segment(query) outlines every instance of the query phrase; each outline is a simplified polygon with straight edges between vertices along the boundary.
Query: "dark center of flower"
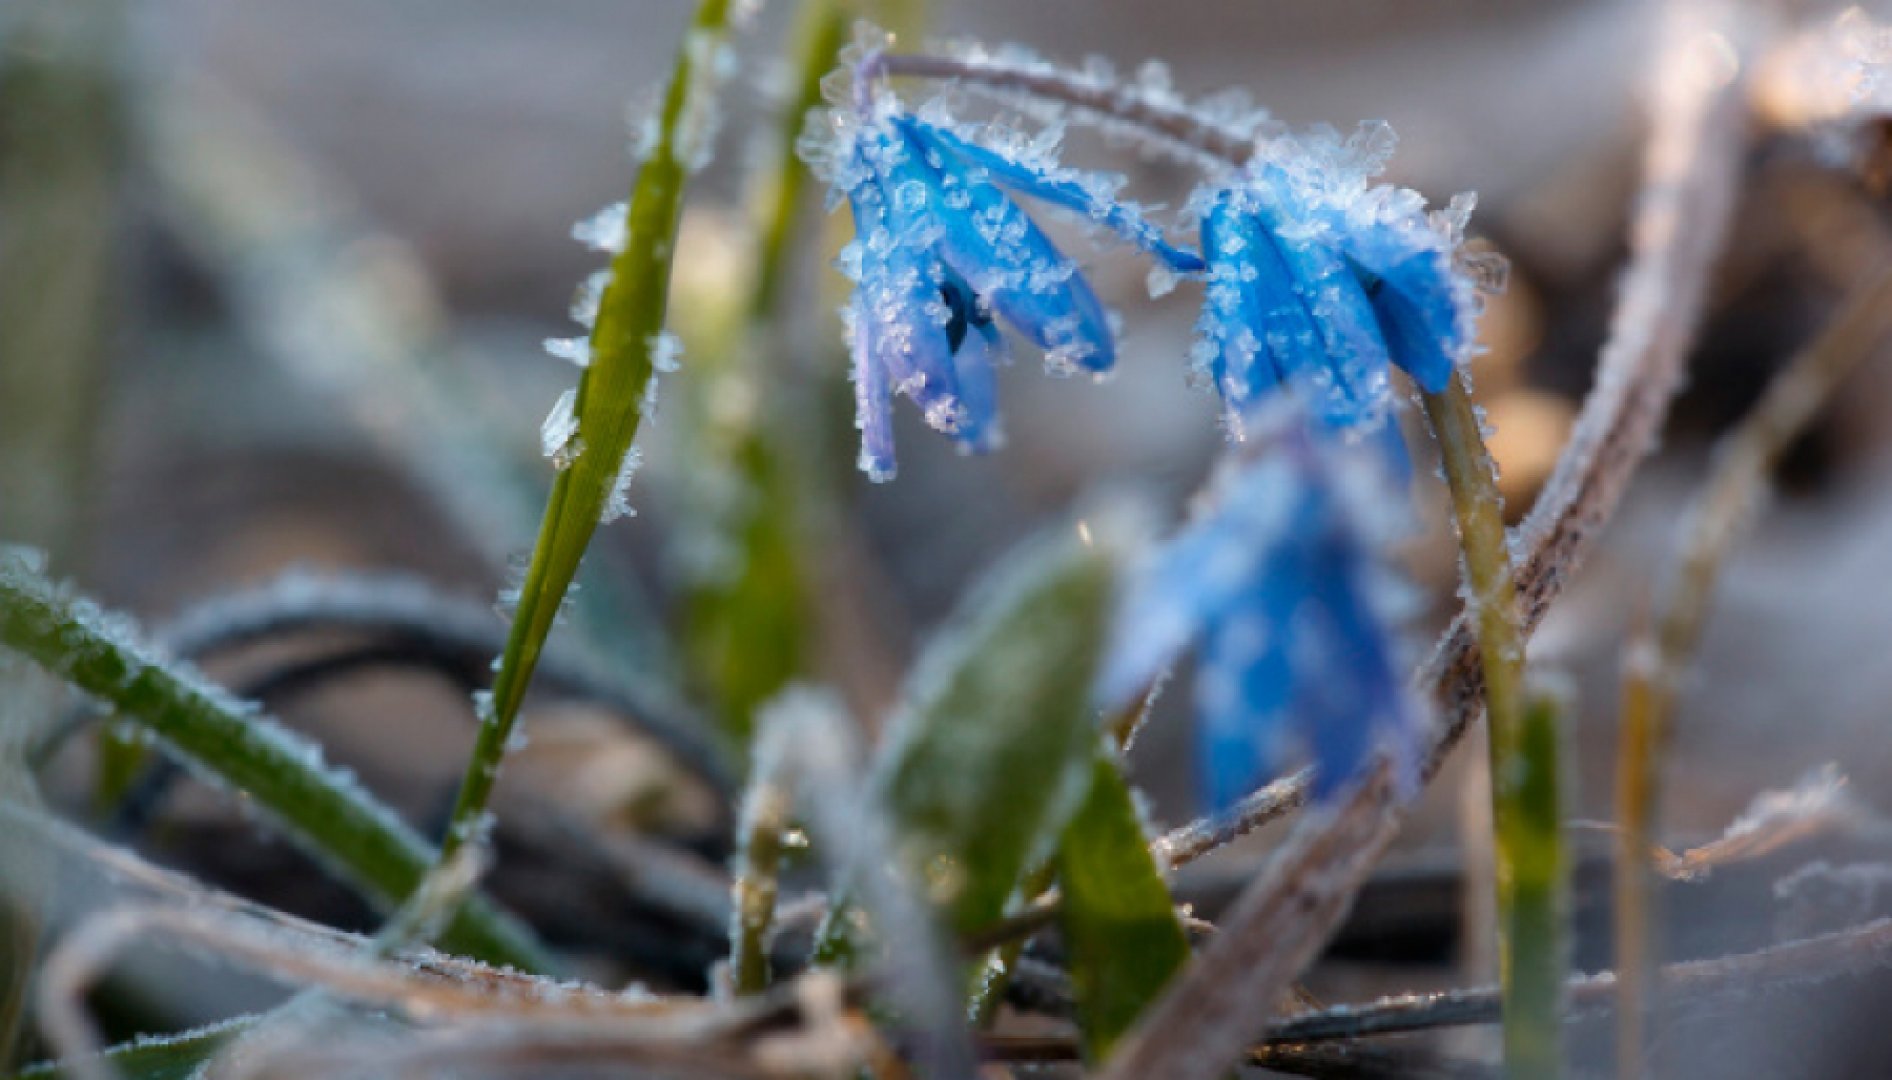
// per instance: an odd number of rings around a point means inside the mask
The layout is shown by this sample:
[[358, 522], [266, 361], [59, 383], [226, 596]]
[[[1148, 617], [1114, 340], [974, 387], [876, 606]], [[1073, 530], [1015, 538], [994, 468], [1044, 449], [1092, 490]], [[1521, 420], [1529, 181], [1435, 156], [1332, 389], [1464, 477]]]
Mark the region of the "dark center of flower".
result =
[[993, 320], [989, 312], [983, 310], [968, 285], [955, 277], [942, 282], [939, 287], [942, 299], [951, 311], [945, 327], [950, 350], [956, 354], [970, 328], [991, 326]]

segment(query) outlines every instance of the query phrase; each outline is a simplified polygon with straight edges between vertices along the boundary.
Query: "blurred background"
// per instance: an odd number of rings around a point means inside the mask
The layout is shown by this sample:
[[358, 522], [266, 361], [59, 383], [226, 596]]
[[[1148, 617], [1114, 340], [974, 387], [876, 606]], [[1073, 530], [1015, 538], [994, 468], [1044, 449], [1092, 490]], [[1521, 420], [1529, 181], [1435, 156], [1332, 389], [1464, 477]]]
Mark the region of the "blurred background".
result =
[[[565, 310], [599, 257], [570, 239], [571, 224], [623, 195], [633, 174], [627, 121], [665, 74], [691, 5], [653, 0], [323, 0], [0, 0], [0, 539], [46, 548], [56, 571], [155, 628], [286, 573], [401, 575], [431, 585], [496, 644], [504, 622], [487, 610], [530, 541], [551, 472], [538, 455], [538, 424], [574, 373], [539, 343], [575, 333]], [[618, 615], [607, 650], [568, 640], [567, 652], [684, 710], [723, 710], [686, 676], [706, 587], [729, 561], [732, 465], [714, 460], [720, 431], [783, 408], [799, 465], [829, 492], [798, 542], [817, 554], [804, 582], [823, 628], [773, 645], [787, 664], [836, 680], [865, 717], [886, 709], [914, 647], [993, 557], [1102, 489], [1130, 488], [1174, 516], [1222, 449], [1214, 401], [1184, 379], [1195, 287], [1151, 299], [1135, 259], [1097, 259], [1093, 280], [1127, 320], [1119, 374], [1102, 385], [1048, 380], [1024, 354], [1002, 378], [1009, 447], [990, 458], [960, 458], [901, 405], [901, 479], [876, 486], [854, 473], [831, 251], [812, 198], [781, 307], [774, 380], [743, 381], [717, 328], [743, 284], [750, 174], [783, 96], [779, 60], [795, 11], [773, 2], [742, 37], [716, 160], [690, 193], [671, 311], [687, 347], [632, 493], [639, 515], [600, 532], [584, 602]], [[1128, 74], [1150, 58], [1189, 96], [1240, 86], [1290, 127], [1387, 119], [1402, 138], [1391, 176], [1434, 201], [1476, 190], [1475, 235], [1511, 260], [1510, 286], [1488, 309], [1476, 375], [1514, 520], [1548, 475], [1591, 374], [1614, 294], [1642, 132], [1643, 69], [1658, 7], [1643, 0], [1227, 1], [933, 0], [927, 33], [1024, 44], [1062, 62], [1100, 53]], [[1678, 850], [1719, 833], [1756, 796], [1836, 761], [1853, 797], [1875, 812], [1892, 807], [1892, 476], [1892, 368], [1869, 363], [1785, 464], [1781, 490], [1728, 567], [1670, 760], [1664, 843]], [[1821, 325], [1849, 283], [1892, 251], [1880, 167], [1862, 145], [1762, 133], [1685, 394], [1654, 466], [1532, 648], [1535, 662], [1569, 673], [1578, 689], [1576, 816], [1609, 818], [1621, 645], [1673, 553], [1675, 514], [1698, 485], [1712, 442]], [[707, 960], [658, 947], [668, 924], [612, 888], [622, 864], [573, 847], [562, 822], [602, 823], [616, 842], [676, 857], [677, 888], [716, 891], [726, 802], [662, 740], [555, 692], [533, 708], [530, 743], [504, 782], [499, 894], [570, 940], [605, 938], [601, 970], [687, 986]], [[327, 672], [317, 661], [361, 646], [360, 635], [332, 630], [252, 642], [202, 659], [210, 674], [265, 700], [420, 823], [441, 821], [472, 735], [462, 681], [402, 654]], [[56, 747], [45, 795], [168, 863], [306, 915], [363, 926], [369, 914], [207, 793], [122, 747], [101, 749], [94, 729]], [[1423, 805], [1309, 990], [1331, 999], [1489, 979], [1459, 843], [1480, 750], [1469, 744]], [[1775, 883], [1810, 864], [1884, 866], [1883, 829], [1803, 844], [1666, 893], [1674, 957], [1707, 956], [1892, 912], [1892, 869], [1783, 890]], [[1877, 976], [1707, 1019], [1675, 1075], [1880, 1075], [1892, 1069], [1892, 1045], [1869, 1019], [1892, 1002]], [[1134, 758], [1161, 824], [1198, 814], [1180, 692], [1160, 709]], [[1453, 608], [1454, 556], [1436, 505], [1413, 549], [1415, 660]], [[1078, 131], [1068, 162], [1126, 172], [1135, 198], [1180, 207], [1192, 172]], [[1578, 832], [1578, 967], [1608, 965], [1606, 835]], [[1273, 841], [1269, 832], [1187, 871], [1181, 887], [1212, 915]], [[227, 978], [205, 983], [203, 1020], [261, 991]]]

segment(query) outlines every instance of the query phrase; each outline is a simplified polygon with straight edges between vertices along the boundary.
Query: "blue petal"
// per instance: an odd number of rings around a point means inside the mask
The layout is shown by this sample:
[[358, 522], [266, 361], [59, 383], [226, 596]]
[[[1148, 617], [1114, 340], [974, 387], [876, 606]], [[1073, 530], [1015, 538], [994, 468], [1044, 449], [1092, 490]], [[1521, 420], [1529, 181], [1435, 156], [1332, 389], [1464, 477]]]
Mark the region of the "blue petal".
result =
[[860, 430], [862, 442], [858, 460], [859, 467], [872, 481], [883, 482], [893, 479], [897, 471], [891, 413], [892, 389], [886, 365], [873, 357], [868, 327], [871, 316], [862, 312], [857, 298], [846, 311], [856, 405], [856, 426]]
[[[1218, 194], [1201, 222], [1201, 238], [1209, 269], [1203, 314], [1198, 326], [1202, 339], [1198, 361], [1236, 417], [1280, 381], [1262, 336], [1268, 332], [1265, 294], [1278, 294], [1285, 286], [1285, 271], [1271, 252], [1271, 244], [1257, 218], [1245, 210], [1244, 200], [1231, 190]], [[1315, 330], [1302, 319], [1299, 325], [1274, 327], [1274, 333], [1294, 336], [1311, 347], [1316, 341]], [[1283, 310], [1283, 321], [1294, 319], [1296, 309]], [[1274, 281], [1263, 283], [1263, 274], [1274, 273]]]
[[1003, 342], [995, 327], [988, 321], [971, 326], [953, 357], [963, 407], [958, 429], [954, 435], [955, 440], [964, 450], [981, 453], [996, 449], [1002, 440], [997, 413], [997, 390], [995, 366], [1002, 361], [1004, 354]]
[[1351, 264], [1313, 237], [1298, 235], [1295, 218], [1302, 214], [1278, 169], [1269, 169], [1265, 175], [1266, 197], [1258, 199], [1256, 209], [1292, 284], [1292, 292], [1321, 336], [1322, 355], [1311, 364], [1303, 351], [1289, 347], [1271, 351], [1284, 378], [1296, 378], [1323, 417], [1342, 426], [1382, 419], [1389, 394], [1387, 379], [1388, 346], [1380, 331], [1378, 317]]
[[1284, 725], [1293, 719], [1294, 681], [1283, 636], [1290, 631], [1285, 616], [1294, 601], [1295, 582], [1281, 573], [1259, 573], [1242, 605], [1210, 625], [1197, 669], [1196, 698], [1200, 779], [1212, 814], [1226, 814], [1243, 796], [1280, 772]]
[[903, 123], [915, 137], [944, 149], [967, 166], [987, 172], [995, 180], [1015, 190], [1077, 212], [1108, 227], [1122, 237], [1165, 262], [1174, 271], [1185, 273], [1201, 272], [1206, 266], [1201, 256], [1169, 244], [1158, 227], [1124, 204], [1093, 192], [1076, 181], [1018, 161], [963, 138], [949, 130], [907, 119]]
[[1464, 308], [1471, 303], [1471, 288], [1454, 267], [1452, 255], [1437, 233], [1421, 219], [1385, 221], [1362, 218], [1333, 207], [1326, 213], [1340, 249], [1371, 298], [1394, 360], [1429, 392], [1442, 392], [1458, 360], [1470, 347], [1471, 321]]
[[[888, 382], [895, 392], [906, 393], [919, 405], [931, 426], [950, 432], [956, 430], [961, 412], [957, 374], [945, 326], [947, 311], [941, 295], [946, 269], [917, 240], [923, 237], [917, 211], [902, 206], [907, 197], [884, 182], [868, 181], [849, 193], [860, 260], [856, 310], [864, 327], [864, 349], [874, 362], [884, 365]], [[887, 152], [870, 157], [879, 166], [889, 161]], [[881, 147], [903, 156], [898, 147]]]
[[942, 259], [970, 283], [978, 295], [994, 310], [1046, 351], [1048, 363], [1104, 371], [1114, 365], [1114, 345], [1105, 311], [1084, 278], [1013, 201], [991, 182], [974, 177], [911, 129], [905, 142], [911, 152], [889, 178], [902, 192], [927, 193], [932, 222], [940, 227], [936, 243]]

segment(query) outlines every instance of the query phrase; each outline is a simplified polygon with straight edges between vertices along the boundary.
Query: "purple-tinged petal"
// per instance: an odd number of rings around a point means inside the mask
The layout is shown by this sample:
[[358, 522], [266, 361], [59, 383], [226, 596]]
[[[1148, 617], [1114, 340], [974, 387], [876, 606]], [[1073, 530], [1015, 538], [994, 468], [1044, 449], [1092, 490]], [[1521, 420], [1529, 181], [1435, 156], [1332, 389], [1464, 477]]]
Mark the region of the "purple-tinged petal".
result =
[[1047, 365], [1056, 369], [1106, 371], [1114, 364], [1115, 351], [1107, 313], [1073, 262], [1062, 255], [1024, 211], [991, 181], [975, 177], [911, 126], [905, 132], [909, 154], [889, 177], [899, 204], [903, 195], [924, 196], [934, 224], [938, 225], [937, 248], [942, 259], [971, 285], [976, 295], [1046, 352]]
[[1128, 241], [1163, 261], [1169, 268], [1180, 273], [1202, 272], [1206, 265], [1201, 256], [1168, 243], [1160, 228], [1109, 192], [1100, 188], [1090, 174], [1018, 161], [957, 134], [949, 129], [909, 120], [904, 123], [918, 132], [923, 140], [948, 152], [968, 167], [988, 173], [992, 179], [1016, 191], [1070, 209], [1114, 231]]

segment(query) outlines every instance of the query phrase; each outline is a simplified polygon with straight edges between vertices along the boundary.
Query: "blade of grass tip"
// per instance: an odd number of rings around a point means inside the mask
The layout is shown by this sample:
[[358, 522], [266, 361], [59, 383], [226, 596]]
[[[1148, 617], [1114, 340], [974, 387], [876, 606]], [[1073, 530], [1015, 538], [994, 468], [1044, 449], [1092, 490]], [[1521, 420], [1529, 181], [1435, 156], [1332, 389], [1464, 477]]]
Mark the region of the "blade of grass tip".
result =
[[[806, 670], [814, 615], [811, 605], [808, 497], [801, 489], [814, 481], [808, 451], [790, 419], [806, 390], [784, 379], [778, 310], [791, 255], [802, 250], [797, 227], [807, 209], [809, 172], [794, 148], [807, 113], [821, 103], [821, 85], [846, 41], [848, 22], [841, 0], [805, 0], [795, 33], [793, 93], [783, 104], [772, 148], [752, 182], [753, 268], [743, 312], [694, 313], [703, 325], [689, 338], [693, 349], [702, 345], [703, 362], [693, 365], [683, 404], [689, 411], [691, 474], [680, 487], [678, 508], [703, 522], [678, 534], [688, 556], [706, 545], [701, 529], [713, 530], [735, 557], [699, 571], [683, 602], [685, 653], [703, 695], [715, 702], [725, 733], [740, 745], [748, 743], [755, 709]], [[727, 474], [736, 484], [703, 485], [694, 479], [702, 468]], [[772, 402], [773, 408], [731, 409], [729, 401]], [[720, 306], [706, 297], [701, 307]]]
[[1700, 640], [1719, 570], [1767, 478], [1791, 442], [1808, 426], [1847, 375], [1892, 336], [1892, 265], [1884, 265], [1853, 289], [1821, 335], [1777, 375], [1755, 408], [1726, 437], [1712, 474], [1680, 530], [1680, 565], [1649, 622], [1635, 633], [1626, 649], [1617, 764], [1616, 964], [1622, 983], [1622, 1006], [1618, 1013], [1618, 1064], [1620, 1076], [1641, 1076], [1653, 966], [1658, 949], [1649, 915], [1655, 878], [1648, 855], [1655, 844], [1661, 757], [1669, 741], [1680, 683]]
[[1555, 684], [1534, 682], [1527, 689], [1514, 771], [1493, 785], [1498, 857], [1511, 876], [1499, 882], [1504, 896], [1500, 959], [1504, 1057], [1508, 1076], [1553, 1079], [1562, 1072], [1562, 1017], [1569, 957], [1567, 925], [1569, 856], [1562, 821], [1568, 797], [1562, 721], [1573, 714], [1567, 690]]
[[565, 449], [576, 449], [576, 457], [556, 476], [490, 697], [482, 703], [480, 728], [440, 853], [443, 862], [469, 841], [479, 841], [490, 795], [537, 661], [594, 532], [621, 489], [635, 436], [653, 398], [653, 354], [664, 326], [675, 239], [689, 170], [713, 132], [713, 100], [730, 12], [730, 0], [702, 0], [686, 33], [657, 118], [656, 138], [631, 190], [622, 251], [614, 258], [590, 341], [592, 362], [580, 375], [574, 407], [576, 428]]
[[[323, 762], [320, 749], [182, 667], [171, 664], [136, 640], [130, 620], [75, 596], [43, 576], [25, 551], [0, 548], [0, 642], [151, 732], [205, 778], [237, 793], [275, 818], [298, 845], [377, 904], [390, 908], [417, 889], [434, 858], [428, 844], [345, 773]], [[484, 901], [475, 898], [455, 914], [444, 939], [450, 949], [529, 970], [547, 970], [550, 965], [526, 929]]]

